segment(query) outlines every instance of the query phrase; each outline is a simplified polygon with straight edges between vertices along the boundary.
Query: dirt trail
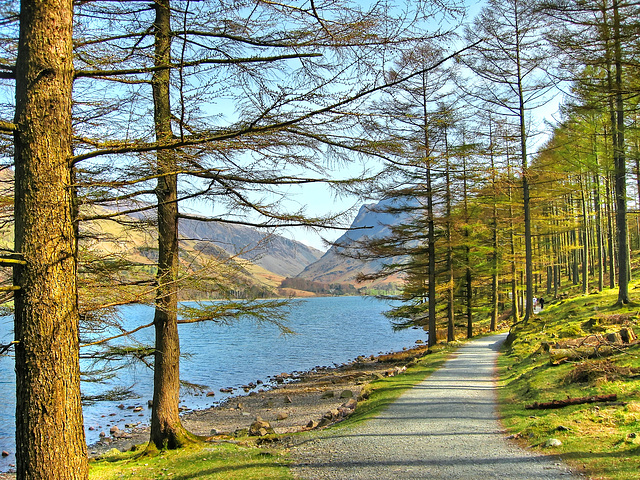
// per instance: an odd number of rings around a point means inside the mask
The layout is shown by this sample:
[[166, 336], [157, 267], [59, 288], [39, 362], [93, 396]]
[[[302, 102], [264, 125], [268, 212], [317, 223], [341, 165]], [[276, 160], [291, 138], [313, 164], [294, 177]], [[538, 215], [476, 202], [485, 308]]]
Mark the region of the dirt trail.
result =
[[501, 334], [472, 341], [459, 349], [445, 365], [426, 380], [407, 392], [378, 417], [353, 428], [327, 430], [317, 437], [301, 444], [292, 451], [297, 464], [294, 471], [299, 478], [340, 480], [429, 479], [539, 479], [576, 478], [552, 451], [543, 457], [522, 449], [506, 439], [497, 418], [496, 405], [495, 365], [498, 347], [507, 335]]

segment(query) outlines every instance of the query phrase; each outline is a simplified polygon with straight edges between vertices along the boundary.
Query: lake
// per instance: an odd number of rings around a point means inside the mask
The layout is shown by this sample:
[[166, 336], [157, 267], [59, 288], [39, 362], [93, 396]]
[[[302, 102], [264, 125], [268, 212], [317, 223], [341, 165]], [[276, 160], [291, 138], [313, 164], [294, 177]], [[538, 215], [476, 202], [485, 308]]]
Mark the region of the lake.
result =
[[[227, 398], [229, 394], [220, 393], [219, 388], [236, 387], [260, 380], [265, 382], [282, 372], [305, 371], [318, 366], [330, 366], [347, 362], [359, 356], [397, 351], [414, 345], [418, 339], [427, 341], [427, 332], [412, 329], [394, 332], [383, 312], [389, 308], [387, 304], [368, 297], [320, 297], [307, 299], [292, 307], [288, 325], [297, 334], [282, 336], [277, 327], [270, 325], [257, 326], [249, 321], [242, 321], [230, 326], [222, 326], [209, 323], [180, 325], [181, 350], [185, 357], [181, 361], [181, 376], [184, 381], [206, 386], [206, 391], [215, 391], [215, 397], [208, 397], [200, 392], [185, 390], [181, 393], [181, 405], [191, 409], [206, 408]], [[129, 387], [137, 395], [135, 399], [99, 402], [84, 407], [85, 430], [88, 444], [96, 442], [101, 431], [109, 432], [110, 426], [116, 425], [123, 430], [125, 423], [148, 423], [150, 412], [146, 402], [152, 398], [152, 371], [146, 366], [133, 364], [119, 370], [116, 377], [104, 383], [83, 383], [83, 395], [95, 395], [114, 387]], [[15, 387], [13, 357], [0, 357], [0, 396], [3, 400], [0, 410], [0, 450], [8, 450], [13, 455], [0, 459], [0, 471], [6, 471], [14, 461], [14, 433]], [[153, 320], [153, 308], [142, 305], [121, 307], [121, 316], [130, 326], [148, 323]], [[0, 316], [0, 344], [12, 341], [12, 318]], [[138, 341], [151, 343], [154, 332], [150, 329], [136, 333]], [[143, 411], [135, 412], [130, 408], [118, 409], [119, 403], [128, 407], [141, 406]], [[245, 394], [240, 388], [236, 393]]]

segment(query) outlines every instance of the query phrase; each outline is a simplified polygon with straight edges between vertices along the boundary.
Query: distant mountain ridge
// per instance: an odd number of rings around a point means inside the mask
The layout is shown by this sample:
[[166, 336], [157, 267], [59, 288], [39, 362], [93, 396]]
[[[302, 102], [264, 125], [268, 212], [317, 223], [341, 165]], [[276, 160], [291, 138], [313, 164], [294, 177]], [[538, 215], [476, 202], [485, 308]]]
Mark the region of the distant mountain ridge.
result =
[[[322, 283], [342, 283], [355, 284], [357, 275], [361, 273], [370, 273], [378, 271], [382, 266], [383, 260], [364, 261], [347, 257], [339, 253], [341, 247], [335, 245], [349, 245], [366, 238], [382, 238], [391, 234], [390, 227], [405, 222], [408, 214], [394, 214], [385, 212], [385, 208], [391, 204], [391, 200], [384, 200], [377, 203], [366, 204], [362, 206], [351, 224], [350, 230], [340, 237], [330, 249], [317, 261], [309, 265], [300, 273], [298, 277]], [[384, 280], [395, 282], [402, 281], [395, 277]]]
[[322, 255], [321, 251], [297, 241], [286, 238], [280, 235], [261, 231], [250, 227], [216, 222], [205, 222], [187, 219], [181, 219], [179, 223], [179, 232], [182, 237], [200, 241], [199, 250], [206, 252], [208, 248], [221, 248], [231, 255], [236, 255], [257, 265], [269, 271], [285, 277], [292, 277], [298, 275], [308, 265], [318, 260]]

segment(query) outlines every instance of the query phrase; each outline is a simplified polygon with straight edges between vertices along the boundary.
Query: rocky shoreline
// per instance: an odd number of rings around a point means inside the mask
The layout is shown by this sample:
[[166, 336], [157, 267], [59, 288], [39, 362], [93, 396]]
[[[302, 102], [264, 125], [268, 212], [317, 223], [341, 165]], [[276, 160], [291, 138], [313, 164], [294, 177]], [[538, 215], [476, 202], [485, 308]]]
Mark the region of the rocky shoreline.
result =
[[[412, 361], [425, 355], [428, 349], [424, 344], [398, 352], [370, 357], [359, 357], [352, 362], [334, 367], [317, 367], [307, 372], [283, 373], [275, 377], [272, 389], [253, 391], [248, 394], [229, 398], [218, 406], [184, 413], [181, 418], [184, 426], [191, 432], [213, 441], [231, 440], [251, 434], [258, 436], [270, 433], [285, 434], [320, 428], [338, 422], [350, 414], [355, 408], [365, 385], [376, 379], [401, 373]], [[88, 447], [90, 457], [99, 457], [112, 450], [126, 451], [134, 446], [146, 443], [149, 438], [149, 426], [132, 425], [124, 431], [114, 428], [98, 442]], [[0, 479], [13, 479], [13, 474], [0, 474]]]

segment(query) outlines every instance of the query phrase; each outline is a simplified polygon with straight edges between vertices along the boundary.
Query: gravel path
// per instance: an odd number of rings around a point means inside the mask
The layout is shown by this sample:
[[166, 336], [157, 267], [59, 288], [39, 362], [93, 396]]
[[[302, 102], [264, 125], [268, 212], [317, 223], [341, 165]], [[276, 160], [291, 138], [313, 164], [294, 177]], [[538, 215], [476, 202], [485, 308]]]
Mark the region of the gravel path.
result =
[[575, 478], [555, 455], [541, 456], [522, 449], [507, 440], [497, 419], [496, 408], [495, 364], [498, 347], [507, 335], [502, 334], [472, 341], [459, 349], [455, 356], [425, 381], [408, 391], [378, 417], [352, 428], [327, 430], [318, 438], [305, 442], [293, 449], [292, 455], [296, 464], [293, 474], [304, 479], [360, 480], [441, 479], [538, 479]]

